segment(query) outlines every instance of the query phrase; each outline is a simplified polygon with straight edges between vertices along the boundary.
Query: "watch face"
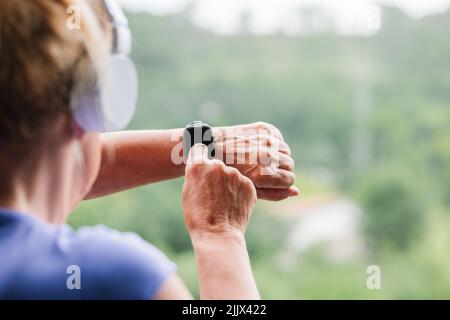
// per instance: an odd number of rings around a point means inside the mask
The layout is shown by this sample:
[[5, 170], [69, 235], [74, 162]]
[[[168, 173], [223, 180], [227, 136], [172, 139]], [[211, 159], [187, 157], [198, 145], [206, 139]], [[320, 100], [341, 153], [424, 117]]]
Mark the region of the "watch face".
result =
[[192, 146], [198, 143], [202, 143], [208, 147], [208, 155], [210, 159], [215, 157], [215, 146], [214, 139], [211, 127], [205, 123], [201, 121], [194, 121], [189, 123], [184, 132], [183, 137], [183, 146], [184, 158], [186, 159]]

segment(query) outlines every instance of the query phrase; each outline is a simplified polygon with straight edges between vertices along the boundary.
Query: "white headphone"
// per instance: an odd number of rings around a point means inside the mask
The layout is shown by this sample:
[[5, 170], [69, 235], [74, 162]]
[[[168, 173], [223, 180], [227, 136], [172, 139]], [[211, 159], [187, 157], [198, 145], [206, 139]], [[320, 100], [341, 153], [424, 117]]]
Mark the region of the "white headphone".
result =
[[96, 85], [88, 89], [75, 99], [73, 103], [73, 115], [76, 122], [83, 130], [88, 131], [102, 132], [120, 130], [124, 129], [131, 121], [135, 112], [138, 94], [138, 80], [136, 68], [129, 57], [131, 50], [131, 33], [129, 28], [128, 21], [120, 5], [114, 0], [102, 0], [112, 27], [113, 42], [111, 53], [107, 66], [104, 81], [100, 84], [97, 77]]

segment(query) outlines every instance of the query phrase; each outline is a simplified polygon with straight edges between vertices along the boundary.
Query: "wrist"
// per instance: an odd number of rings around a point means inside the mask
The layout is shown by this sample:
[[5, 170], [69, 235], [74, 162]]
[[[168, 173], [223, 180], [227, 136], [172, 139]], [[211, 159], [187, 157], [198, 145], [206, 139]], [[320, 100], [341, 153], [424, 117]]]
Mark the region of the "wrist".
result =
[[213, 127], [212, 129], [214, 138], [215, 138], [216, 143], [218, 141], [222, 141], [225, 135], [226, 127]]
[[199, 275], [200, 296], [204, 299], [260, 299], [260, 297], [252, 273], [250, 261], [243, 233], [237, 230], [234, 232], [228, 232], [220, 234], [214, 233], [200, 233], [195, 237], [192, 236], [193, 244]]
[[190, 232], [190, 237], [195, 251], [203, 249], [211, 248], [216, 251], [225, 247], [233, 246], [234, 247], [246, 247], [245, 237], [242, 231], [237, 228], [230, 228], [229, 230], [217, 232], [205, 231], [200, 231]]
[[215, 127], [213, 128], [213, 132], [215, 143], [215, 158], [221, 160], [225, 161], [225, 143], [224, 143], [226, 136], [226, 127]]

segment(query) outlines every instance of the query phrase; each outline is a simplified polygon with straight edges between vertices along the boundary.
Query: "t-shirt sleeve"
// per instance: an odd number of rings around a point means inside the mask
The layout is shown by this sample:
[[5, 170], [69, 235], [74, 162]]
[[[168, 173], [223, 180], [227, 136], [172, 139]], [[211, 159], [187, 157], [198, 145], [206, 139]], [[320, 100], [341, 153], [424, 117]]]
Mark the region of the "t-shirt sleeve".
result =
[[78, 230], [75, 237], [81, 272], [81, 289], [82, 297], [88, 299], [152, 299], [167, 278], [176, 271], [176, 266], [158, 249], [134, 233], [122, 233], [103, 226], [87, 227]]

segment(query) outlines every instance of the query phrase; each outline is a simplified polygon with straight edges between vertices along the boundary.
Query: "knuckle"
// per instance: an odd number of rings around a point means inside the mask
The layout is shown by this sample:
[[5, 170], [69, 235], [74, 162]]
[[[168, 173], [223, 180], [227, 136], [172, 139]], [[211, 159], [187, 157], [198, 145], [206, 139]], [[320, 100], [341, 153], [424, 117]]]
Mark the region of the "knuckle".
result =
[[260, 121], [256, 122], [256, 125], [261, 128], [265, 128], [268, 129], [272, 127], [275, 127], [271, 124], [263, 121]]
[[269, 150], [266, 154], [266, 163], [262, 163], [265, 164], [267, 166], [272, 165], [276, 166], [277, 165], [279, 161], [279, 157], [278, 157], [277, 153]]
[[228, 169], [228, 175], [233, 178], [236, 178], [240, 176], [241, 175], [239, 171], [236, 168], [230, 167]]
[[295, 163], [293, 161], [289, 161], [287, 166], [288, 168], [288, 170], [293, 171], [295, 168]]
[[272, 146], [273, 142], [272, 137], [268, 134], [265, 132], [259, 134], [259, 139], [261, 143], [265, 146]]
[[266, 132], [269, 136], [270, 135], [277, 129], [272, 124], [265, 122], [260, 122], [259, 124], [259, 128]]
[[242, 176], [240, 180], [242, 188], [247, 192], [253, 192], [255, 188], [251, 180], [244, 176]]
[[257, 198], [257, 193], [256, 189], [252, 183], [250, 182], [248, 185], [248, 191], [251, 199], [253, 203], [256, 202]]
[[281, 135], [281, 133], [279, 129], [274, 125], [270, 123], [259, 121], [261, 122], [257, 122], [257, 126], [260, 128], [265, 130], [271, 134], [269, 135]]
[[289, 144], [284, 141], [284, 139], [280, 139], [279, 144], [280, 142], [280, 147], [284, 149], [288, 152], [289, 155], [291, 151]]
[[278, 150], [279, 150], [282, 144], [279, 138], [272, 135], [268, 137], [268, 144], [269, 146]]
[[209, 165], [208, 168], [210, 171], [216, 174], [220, 174], [224, 172], [225, 168], [225, 167], [224, 163], [218, 160], [212, 160]]
[[296, 165], [295, 160], [293, 158], [289, 157], [290, 161], [290, 166], [291, 164], [292, 169], [294, 169]]
[[188, 166], [187, 166], [186, 170], [187, 172], [185, 173], [192, 175], [197, 175], [201, 172], [202, 172], [204, 168], [204, 164], [200, 164], [201, 163], [197, 164], [192, 164]]
[[288, 170], [292, 171], [295, 167], [295, 163], [293, 159], [291, 157], [287, 156], [282, 161]]
[[239, 182], [241, 178], [241, 174], [240, 173], [237, 169], [230, 167], [226, 167], [226, 173], [227, 183], [233, 186], [239, 185]]
[[295, 174], [293, 173], [289, 175], [287, 175], [285, 179], [287, 184], [289, 185], [293, 185], [295, 181]]
[[291, 155], [292, 152], [290, 147], [287, 143], [286, 145], [286, 149], [288, 154]]

